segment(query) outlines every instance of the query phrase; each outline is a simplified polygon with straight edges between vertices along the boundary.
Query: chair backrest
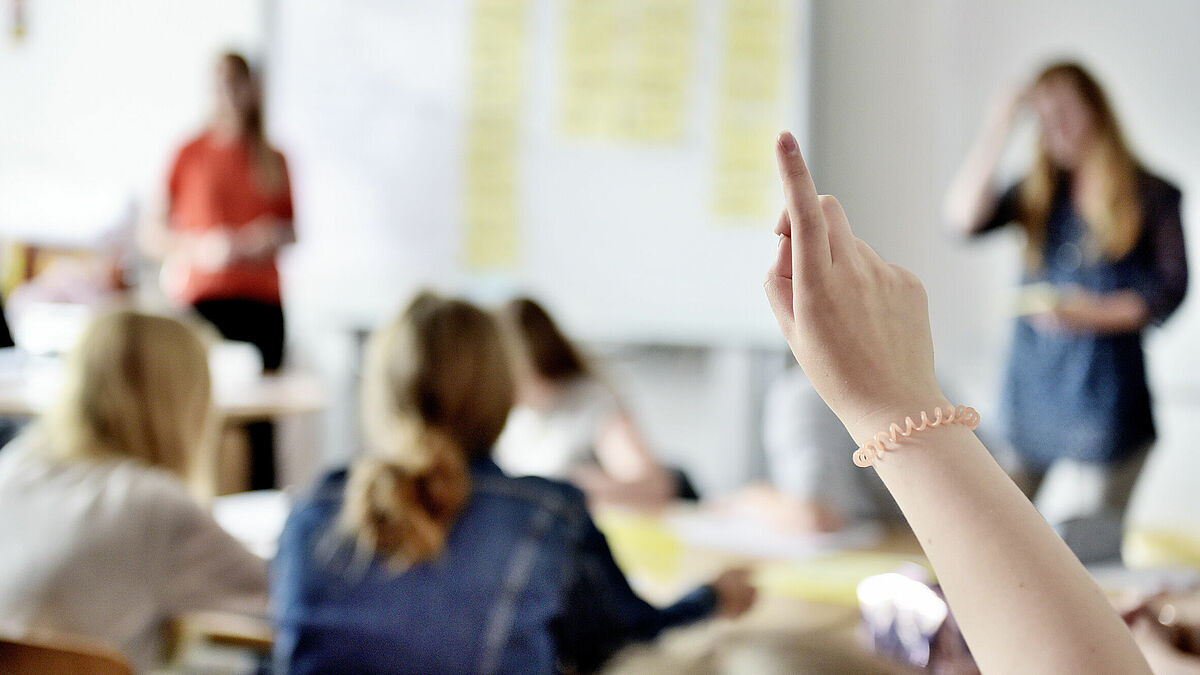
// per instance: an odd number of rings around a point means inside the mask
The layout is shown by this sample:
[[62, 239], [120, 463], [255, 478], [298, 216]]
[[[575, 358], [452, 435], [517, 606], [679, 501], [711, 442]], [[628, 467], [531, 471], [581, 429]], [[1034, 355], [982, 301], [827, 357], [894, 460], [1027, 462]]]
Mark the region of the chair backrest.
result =
[[73, 638], [57, 638], [17, 639], [0, 637], [0, 672], [10, 675], [38, 675], [64, 673], [83, 675], [132, 675], [133, 671], [125, 657], [115, 650], [100, 644]]

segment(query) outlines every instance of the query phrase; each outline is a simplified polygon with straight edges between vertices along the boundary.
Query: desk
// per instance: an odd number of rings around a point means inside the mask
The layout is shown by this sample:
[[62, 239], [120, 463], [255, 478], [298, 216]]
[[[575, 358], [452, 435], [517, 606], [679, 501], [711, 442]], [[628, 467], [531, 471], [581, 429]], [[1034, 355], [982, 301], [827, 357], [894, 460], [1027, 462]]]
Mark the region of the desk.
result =
[[856, 640], [858, 613], [854, 590], [860, 578], [896, 569], [907, 561], [923, 561], [918, 542], [905, 527], [889, 528], [858, 550], [814, 552], [809, 556], [763, 558], [701, 544], [671, 523], [681, 514], [693, 519], [699, 514], [694, 507], [677, 506], [660, 515], [646, 515], [604, 510], [596, 517], [622, 567], [637, 592], [654, 604], [667, 604], [691, 588], [708, 581], [728, 566], [750, 565], [760, 592], [757, 605], [738, 621], [715, 620], [673, 630], [652, 644], [629, 647], [610, 663], [605, 672], [617, 675], [641, 673], [867, 673], [902, 674], [918, 672], [868, 652]]
[[[324, 388], [317, 377], [303, 373], [283, 373], [254, 378], [238, 386], [215, 387], [214, 394], [216, 407], [228, 422], [239, 424], [267, 420], [282, 416], [317, 413], [325, 408]], [[0, 416], [15, 417], [35, 417], [45, 411], [53, 400], [55, 389], [49, 379], [20, 373], [4, 373], [0, 378]]]

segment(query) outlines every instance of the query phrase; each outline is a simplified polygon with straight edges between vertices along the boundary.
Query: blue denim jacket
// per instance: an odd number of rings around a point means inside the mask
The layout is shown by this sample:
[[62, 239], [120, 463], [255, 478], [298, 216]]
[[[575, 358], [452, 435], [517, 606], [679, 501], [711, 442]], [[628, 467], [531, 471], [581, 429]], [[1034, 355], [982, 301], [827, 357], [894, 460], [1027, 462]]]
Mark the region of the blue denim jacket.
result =
[[717, 608], [712, 588], [700, 587], [667, 609], [656, 609], [634, 594], [613, 559], [605, 539], [589, 517], [582, 493], [568, 485], [538, 478], [509, 478], [489, 459], [472, 463], [472, 496], [449, 535], [445, 552], [435, 560], [398, 572], [372, 556], [362, 554], [336, 526], [346, 479], [344, 469], [324, 477], [313, 494], [297, 503], [284, 528], [273, 569], [272, 600], [276, 619], [275, 660], [280, 673], [546, 673], [564, 669], [593, 670], [625, 643], [654, 638], [666, 628], [707, 617]]

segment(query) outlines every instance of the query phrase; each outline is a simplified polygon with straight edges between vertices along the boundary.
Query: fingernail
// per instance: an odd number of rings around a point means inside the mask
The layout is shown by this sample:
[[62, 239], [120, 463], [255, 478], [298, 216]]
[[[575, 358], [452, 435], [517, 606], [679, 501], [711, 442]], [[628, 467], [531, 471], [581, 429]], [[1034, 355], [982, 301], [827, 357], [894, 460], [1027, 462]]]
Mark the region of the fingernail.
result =
[[779, 143], [784, 152], [789, 155], [796, 154], [799, 150], [797, 141], [790, 131], [782, 131], [779, 136]]

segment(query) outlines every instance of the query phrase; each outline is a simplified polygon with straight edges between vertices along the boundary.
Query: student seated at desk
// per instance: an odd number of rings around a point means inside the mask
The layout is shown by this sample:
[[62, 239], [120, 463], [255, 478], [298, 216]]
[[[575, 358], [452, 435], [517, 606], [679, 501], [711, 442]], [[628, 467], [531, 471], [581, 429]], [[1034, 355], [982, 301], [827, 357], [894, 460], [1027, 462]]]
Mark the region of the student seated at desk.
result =
[[274, 565], [273, 602], [277, 625], [275, 653], [280, 672], [435, 673], [552, 672], [557, 668], [592, 670], [627, 642], [652, 639], [665, 629], [718, 614], [734, 618], [748, 609], [755, 598], [744, 570], [729, 571], [665, 609], [654, 608], [633, 593], [586, 509], [582, 493], [568, 485], [537, 477], [509, 478], [491, 459], [491, 451], [514, 401], [512, 379], [498, 329], [490, 315], [466, 302], [422, 294], [398, 317], [372, 336], [364, 368], [363, 415], [368, 454], [348, 471], [333, 472], [296, 505], [285, 526]]
[[497, 462], [512, 475], [533, 475], [571, 481], [595, 501], [657, 506], [677, 497], [695, 497], [685, 478], [666, 469], [657, 461], [632, 418], [612, 389], [597, 376], [587, 361], [559, 329], [547, 311], [534, 300], [522, 297], [511, 300], [500, 311], [501, 324], [508, 338], [516, 381], [517, 401], [498, 443]]
[[726, 500], [733, 508], [751, 510], [786, 532], [829, 532], [866, 520], [896, 520], [903, 517], [877, 475], [862, 471], [846, 460], [846, 449], [854, 449], [854, 442], [841, 422], [825, 403], [801, 369], [793, 367], [770, 385], [764, 401], [763, 434], [769, 483], [748, 488]]
[[50, 412], [0, 453], [0, 612], [6, 628], [33, 634], [65, 634], [101, 640], [121, 650], [140, 671], [154, 667], [161, 658], [163, 626], [173, 617], [196, 610], [224, 610], [266, 613], [267, 565], [227, 535], [189, 493], [181, 479], [195, 474], [205, 457], [201, 440], [214, 434], [206, 349], [187, 327], [173, 320], [118, 310], [95, 319], [70, 357], [63, 392]]

